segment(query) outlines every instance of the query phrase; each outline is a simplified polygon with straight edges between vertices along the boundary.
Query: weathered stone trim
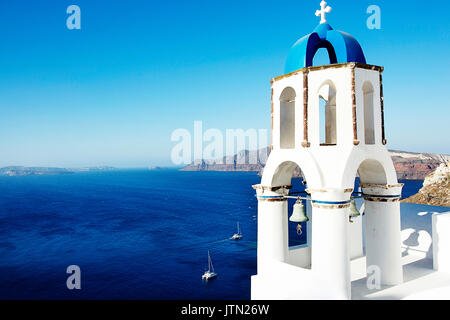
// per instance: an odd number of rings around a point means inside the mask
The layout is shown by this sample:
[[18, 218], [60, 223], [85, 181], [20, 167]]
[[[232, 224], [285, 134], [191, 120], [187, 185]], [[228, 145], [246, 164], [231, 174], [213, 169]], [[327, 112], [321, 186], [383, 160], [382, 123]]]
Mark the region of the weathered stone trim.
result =
[[281, 189], [292, 189], [292, 185], [278, 186], [263, 186], [259, 184], [255, 185], [252, 185], [252, 188], [256, 190], [269, 191], [274, 192]]
[[[304, 191], [308, 194], [319, 192], [320, 193], [332, 192], [336, 192], [337, 189], [307, 189]], [[343, 189], [344, 193], [349, 193], [353, 192], [353, 189], [351, 188]]]
[[326, 204], [314, 203], [313, 201], [312, 206], [312, 207], [316, 208], [327, 209], [341, 209], [350, 207], [350, 203], [346, 204]]
[[385, 136], [385, 131], [384, 112], [384, 102], [383, 87], [382, 72], [381, 70], [379, 74], [380, 90], [380, 97], [381, 115], [381, 125], [382, 143], [384, 145], [386, 145], [387, 142]]
[[273, 139], [274, 121], [274, 102], [273, 100], [274, 90], [272, 86], [271, 91], [271, 137], [270, 150], [273, 150]]
[[276, 202], [280, 202], [287, 201], [288, 199], [282, 196], [257, 196], [258, 200], [259, 201]]
[[302, 147], [306, 148], [309, 147], [310, 147], [310, 143], [307, 141], [302, 141], [302, 145], [301, 143]]
[[392, 185], [386, 184], [388, 185], [380, 184], [367, 183], [363, 183], [359, 185], [361, 186], [359, 187], [364, 188], [374, 188], [387, 189], [403, 187], [405, 185], [402, 183], [400, 183]]
[[377, 202], [397, 202], [401, 200], [401, 196], [389, 198], [385, 197], [375, 197], [369, 196], [371, 197], [364, 197], [365, 202], [366, 201]]
[[308, 93], [309, 95], [308, 86], [308, 70], [306, 70], [303, 74], [303, 136], [304, 138], [301, 145], [306, 148], [310, 146], [310, 144], [308, 141]]
[[307, 71], [316, 71], [328, 69], [336, 69], [343, 68], [351, 66], [358, 68], [383, 72], [384, 68], [380, 66], [371, 65], [360, 63], [350, 62], [348, 63], [342, 63], [326, 65], [308, 67], [296, 70], [292, 72], [272, 78], [271, 83], [284, 79], [297, 74], [306, 72]]
[[312, 200], [312, 206], [316, 208], [331, 209], [337, 209], [346, 208], [350, 206], [350, 200], [336, 201], [330, 201], [316, 200]]
[[349, 204], [350, 202], [350, 200], [333, 201], [319, 200], [312, 200], [313, 203], [330, 204], [334, 205], [345, 204]]
[[356, 88], [355, 71], [355, 67], [356, 65], [354, 63], [350, 65], [351, 69], [351, 85], [352, 105], [352, 113], [353, 133], [353, 144], [355, 145], [359, 145], [360, 141], [358, 140], [357, 125], [357, 120], [356, 99]]

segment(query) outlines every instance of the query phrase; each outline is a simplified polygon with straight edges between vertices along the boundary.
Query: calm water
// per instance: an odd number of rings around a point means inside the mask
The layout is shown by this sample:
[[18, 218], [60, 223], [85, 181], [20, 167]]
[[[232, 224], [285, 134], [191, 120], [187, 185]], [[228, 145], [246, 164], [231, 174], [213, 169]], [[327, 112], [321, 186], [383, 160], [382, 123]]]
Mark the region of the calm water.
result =
[[[210, 299], [250, 299], [250, 276], [256, 273], [256, 226], [257, 202], [251, 185], [259, 183], [260, 179], [255, 173], [154, 171], [127, 170], [123, 171], [81, 173], [68, 175], [12, 177], [0, 177], [0, 299]], [[66, 267], [73, 264], [79, 265], [82, 273], [82, 290], [67, 290], [66, 285]], [[209, 283], [202, 282], [201, 275], [207, 267], [207, 249], [210, 251], [219, 278]], [[407, 181], [403, 191], [404, 197], [414, 194], [421, 187], [422, 181]], [[290, 245], [299, 244], [305, 242], [306, 232], [299, 238], [295, 233], [295, 224], [290, 224]], [[245, 238], [238, 242], [227, 240], [235, 231], [238, 220]], [[294, 180], [294, 186], [297, 191], [303, 187], [299, 180]]]

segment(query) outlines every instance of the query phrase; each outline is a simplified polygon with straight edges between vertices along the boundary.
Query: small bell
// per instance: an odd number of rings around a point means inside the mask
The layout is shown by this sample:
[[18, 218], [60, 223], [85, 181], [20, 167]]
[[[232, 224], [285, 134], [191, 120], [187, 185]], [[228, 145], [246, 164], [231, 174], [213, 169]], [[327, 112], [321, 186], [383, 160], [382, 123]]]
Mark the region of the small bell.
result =
[[305, 222], [309, 221], [309, 218], [306, 216], [305, 207], [300, 199], [298, 199], [294, 205], [293, 208], [293, 212], [289, 219], [289, 221], [294, 222], [299, 222], [297, 223]]
[[351, 198], [350, 205], [349, 222], [353, 223], [352, 219], [353, 217], [357, 217], [361, 215], [356, 206], [355, 201], [356, 200], [352, 199]]

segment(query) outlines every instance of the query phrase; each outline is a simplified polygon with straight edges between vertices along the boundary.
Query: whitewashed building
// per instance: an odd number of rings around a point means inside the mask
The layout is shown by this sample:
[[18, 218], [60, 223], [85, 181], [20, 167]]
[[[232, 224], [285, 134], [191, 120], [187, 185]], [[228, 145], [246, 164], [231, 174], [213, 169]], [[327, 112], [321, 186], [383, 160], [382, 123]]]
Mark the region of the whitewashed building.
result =
[[[402, 242], [400, 219], [400, 203], [402, 184], [398, 183], [393, 163], [386, 147], [384, 127], [382, 67], [368, 64], [360, 44], [349, 34], [335, 30], [326, 21], [325, 13], [331, 10], [323, 0], [319, 11], [321, 21], [314, 31], [297, 41], [290, 51], [286, 64], [285, 74], [271, 79], [271, 91], [272, 151], [266, 164], [260, 184], [254, 186], [257, 192], [258, 206], [257, 273], [251, 280], [251, 299], [352, 299], [352, 283], [356, 273], [367, 272], [376, 276], [375, 284], [385, 287], [402, 285], [403, 279]], [[309, 221], [305, 223], [308, 234], [308, 243], [304, 246], [288, 248], [288, 205], [287, 198], [291, 191], [291, 180], [296, 166], [301, 169], [307, 188], [308, 213]], [[352, 197], [364, 197], [364, 215], [350, 219], [350, 206]], [[313, 58], [320, 48], [326, 48], [330, 59], [330, 65], [313, 66]], [[353, 193], [356, 175], [360, 178], [361, 194]]]

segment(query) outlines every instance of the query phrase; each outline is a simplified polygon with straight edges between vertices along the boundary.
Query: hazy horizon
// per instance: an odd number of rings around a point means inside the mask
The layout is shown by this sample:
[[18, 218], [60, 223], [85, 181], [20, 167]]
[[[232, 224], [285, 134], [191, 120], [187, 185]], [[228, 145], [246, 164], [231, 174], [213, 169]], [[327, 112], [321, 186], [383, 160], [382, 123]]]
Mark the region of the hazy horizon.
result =
[[[131, 165], [99, 164], [91, 164], [87, 163], [84, 165], [67, 166], [61, 165], [22, 165], [18, 164], [6, 165], [0, 165], [0, 168], [11, 167], [47, 167], [75, 169], [82, 168], [110, 167], [113, 167], [119, 169], [147, 169], [153, 167], [161, 167], [171, 169], [183, 168], [187, 165], [176, 165], [172, 163], [168, 162], [166, 163], [158, 163], [160, 164], [152, 163], [147, 165], [143, 164]], [[424, 152], [420, 152], [405, 150], [396, 150], [388, 148], [390, 152], [391, 151], [395, 151], [400, 152], [427, 154], [446, 155], [450, 156], [450, 154], [442, 153]], [[206, 158], [203, 160], [214, 160], [219, 158]]]

